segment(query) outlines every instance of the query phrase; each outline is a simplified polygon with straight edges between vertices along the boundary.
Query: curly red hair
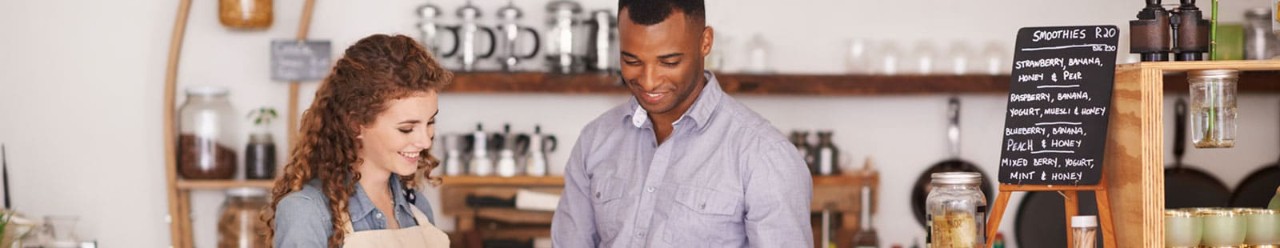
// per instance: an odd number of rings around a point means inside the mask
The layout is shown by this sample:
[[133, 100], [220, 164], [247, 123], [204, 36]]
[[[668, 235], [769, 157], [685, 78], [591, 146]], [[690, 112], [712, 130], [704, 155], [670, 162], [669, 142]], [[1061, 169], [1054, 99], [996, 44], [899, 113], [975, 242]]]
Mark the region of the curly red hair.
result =
[[[322, 191], [327, 199], [332, 233], [328, 240], [329, 247], [341, 247], [346, 236], [342, 226], [349, 220], [347, 204], [361, 176], [352, 166], [362, 163], [358, 153], [361, 144], [356, 138], [359, 127], [371, 124], [379, 114], [386, 110], [390, 101], [425, 92], [437, 92], [452, 81], [453, 74], [441, 67], [428, 51], [411, 38], [401, 35], [393, 36], [378, 34], [361, 39], [345, 51], [345, 56], [338, 60], [315, 94], [314, 102], [301, 118], [300, 137], [292, 147], [290, 160], [284, 167], [283, 176], [275, 180], [271, 205], [265, 210], [263, 219], [270, 225], [266, 238], [270, 241], [274, 234], [274, 213], [279, 202], [289, 193], [299, 191], [313, 178], [322, 181]], [[408, 187], [418, 187], [424, 180], [434, 185], [440, 184], [440, 178], [431, 176], [429, 172], [439, 165], [439, 160], [432, 156], [429, 150], [423, 150], [415, 174], [398, 178]]]

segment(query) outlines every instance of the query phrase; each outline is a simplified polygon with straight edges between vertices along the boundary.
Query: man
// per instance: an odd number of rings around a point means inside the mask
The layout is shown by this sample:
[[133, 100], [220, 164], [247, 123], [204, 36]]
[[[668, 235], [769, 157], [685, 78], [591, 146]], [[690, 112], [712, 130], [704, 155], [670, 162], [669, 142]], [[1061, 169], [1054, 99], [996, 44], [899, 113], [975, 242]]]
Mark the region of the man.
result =
[[713, 46], [712, 28], [705, 26], [705, 12], [702, 0], [619, 0], [619, 26], [621, 54], [621, 76], [634, 98], [606, 112], [584, 128], [567, 164], [564, 191], [552, 223], [553, 246], [563, 248], [594, 247], [813, 247], [809, 207], [812, 192], [811, 179], [806, 166], [792, 144], [764, 119], [724, 93], [714, 75], [703, 70], [703, 60]]

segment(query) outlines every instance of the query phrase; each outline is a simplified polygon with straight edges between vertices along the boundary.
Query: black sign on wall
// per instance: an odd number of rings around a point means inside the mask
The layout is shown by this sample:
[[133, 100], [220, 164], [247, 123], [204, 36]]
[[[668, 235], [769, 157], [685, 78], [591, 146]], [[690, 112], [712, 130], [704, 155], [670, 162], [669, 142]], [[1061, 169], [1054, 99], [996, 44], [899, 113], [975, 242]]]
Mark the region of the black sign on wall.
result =
[[1116, 26], [1074, 26], [1070, 27], [1041, 27], [1023, 28], [1018, 31], [1005, 123], [1001, 145], [1002, 153], [999, 165], [998, 182], [1008, 184], [1094, 185], [1100, 180], [1114, 82], [1118, 32]]
[[294, 40], [273, 40], [271, 44], [271, 78], [275, 81], [317, 81], [323, 79], [329, 72], [331, 61], [331, 50], [330, 41], [308, 41], [302, 42]]

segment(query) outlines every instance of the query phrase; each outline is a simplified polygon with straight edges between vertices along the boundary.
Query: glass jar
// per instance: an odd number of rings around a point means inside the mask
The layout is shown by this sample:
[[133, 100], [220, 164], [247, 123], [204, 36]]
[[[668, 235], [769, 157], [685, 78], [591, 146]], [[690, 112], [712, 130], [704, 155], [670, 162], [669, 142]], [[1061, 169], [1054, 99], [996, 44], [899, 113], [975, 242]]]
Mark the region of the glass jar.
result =
[[1096, 248], [1097, 227], [1098, 225], [1096, 216], [1088, 215], [1083, 216], [1072, 216], [1071, 220], [1072, 234], [1072, 243], [1074, 248]]
[[223, 87], [201, 86], [186, 89], [186, 100], [179, 110], [178, 169], [179, 174], [187, 179], [230, 179], [234, 177], [237, 169], [237, 156], [232, 144], [236, 144], [236, 115], [228, 99], [229, 91]]
[[929, 232], [928, 247], [943, 248], [966, 248], [985, 247], [986, 198], [979, 189], [981, 178], [980, 173], [968, 172], [945, 172], [933, 174], [929, 193], [926, 200], [927, 220]]
[[1245, 245], [1249, 247], [1273, 247], [1280, 244], [1280, 212], [1274, 210], [1250, 208], [1241, 208], [1234, 210], [1238, 213], [1243, 215], [1246, 225]]
[[1199, 245], [1203, 234], [1203, 225], [1202, 220], [1191, 211], [1187, 210], [1166, 210], [1164, 214], [1165, 228], [1164, 234], [1165, 247], [1195, 247]]
[[1188, 72], [1188, 80], [1190, 84], [1190, 108], [1192, 140], [1196, 148], [1229, 148], [1234, 146], [1234, 139], [1236, 135], [1236, 125], [1237, 105], [1236, 98], [1237, 92], [1238, 70], [1199, 70]]
[[1278, 187], [1277, 190], [1276, 195], [1273, 197], [1268, 206], [1269, 209], [1274, 210], [1280, 211], [1280, 187]]
[[1238, 247], [1244, 243], [1246, 231], [1246, 222], [1241, 214], [1228, 209], [1204, 209], [1195, 211], [1197, 217], [1201, 218], [1203, 222], [1203, 236], [1201, 242], [1201, 247]]
[[269, 132], [255, 132], [249, 136], [249, 142], [246, 146], [245, 155], [245, 179], [263, 180], [274, 179], [277, 165], [276, 147]]
[[227, 199], [221, 207], [222, 211], [218, 221], [218, 248], [263, 248], [268, 247], [270, 241], [264, 237], [268, 228], [266, 222], [260, 219], [260, 214], [268, 205], [267, 191], [262, 188], [245, 187], [227, 190]]
[[1245, 16], [1244, 45], [1245, 59], [1250, 60], [1264, 60], [1272, 58], [1275, 53], [1275, 37], [1272, 30], [1271, 9], [1267, 8], [1251, 8], [1246, 11]]
[[272, 0], [219, 0], [219, 19], [222, 25], [232, 28], [245, 29], [263, 29], [271, 26], [273, 19], [273, 5]]

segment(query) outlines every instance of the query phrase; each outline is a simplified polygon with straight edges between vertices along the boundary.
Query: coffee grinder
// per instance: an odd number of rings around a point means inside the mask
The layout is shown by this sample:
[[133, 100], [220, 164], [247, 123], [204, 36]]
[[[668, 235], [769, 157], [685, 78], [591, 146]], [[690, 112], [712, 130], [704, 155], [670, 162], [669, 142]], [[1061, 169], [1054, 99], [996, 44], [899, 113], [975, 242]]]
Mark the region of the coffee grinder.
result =
[[1138, 20], [1134, 20], [1130, 21], [1130, 52], [1140, 54], [1141, 60], [1145, 62], [1154, 61], [1168, 61], [1168, 55], [1171, 51], [1170, 38], [1170, 19], [1169, 14], [1161, 5], [1161, 0], [1146, 0], [1146, 7], [1141, 10], [1137, 15]]

